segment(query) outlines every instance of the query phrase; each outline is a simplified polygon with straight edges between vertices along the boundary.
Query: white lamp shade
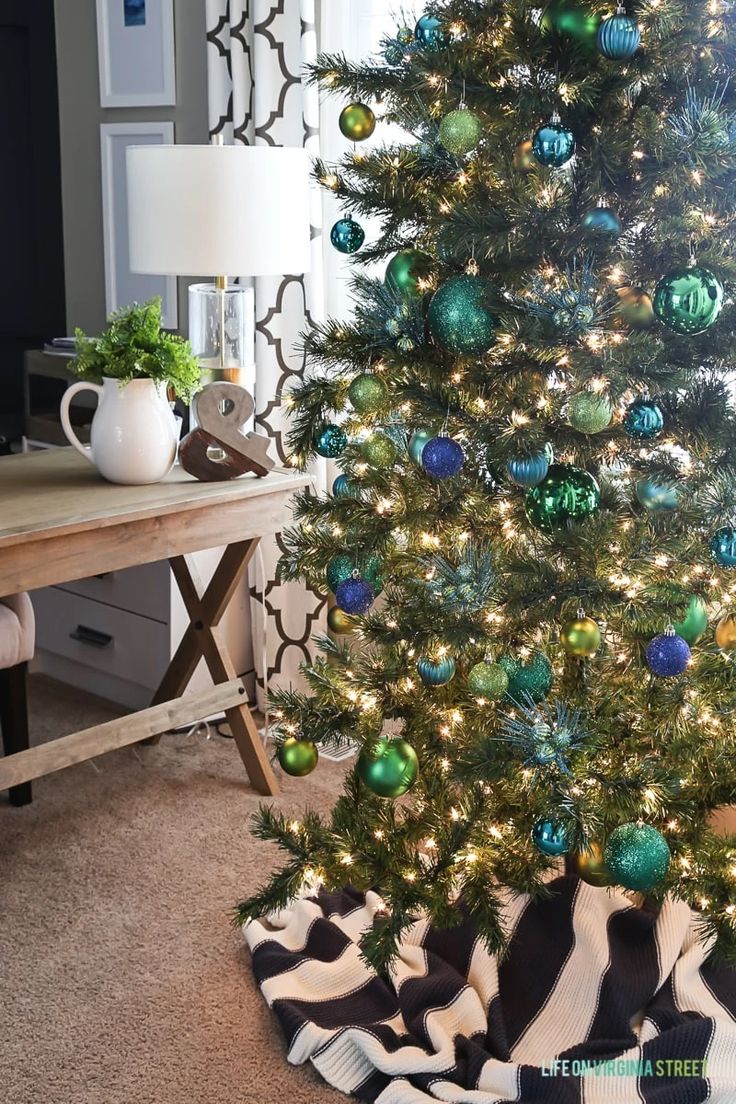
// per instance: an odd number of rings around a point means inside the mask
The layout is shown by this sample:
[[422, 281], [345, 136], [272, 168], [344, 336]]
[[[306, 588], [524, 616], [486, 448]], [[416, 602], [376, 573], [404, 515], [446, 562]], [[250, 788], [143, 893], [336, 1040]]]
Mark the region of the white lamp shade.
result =
[[260, 276], [304, 273], [310, 270], [309, 166], [307, 153], [303, 149], [263, 146], [151, 145], [128, 147], [127, 156], [130, 268], [138, 273], [216, 276]]

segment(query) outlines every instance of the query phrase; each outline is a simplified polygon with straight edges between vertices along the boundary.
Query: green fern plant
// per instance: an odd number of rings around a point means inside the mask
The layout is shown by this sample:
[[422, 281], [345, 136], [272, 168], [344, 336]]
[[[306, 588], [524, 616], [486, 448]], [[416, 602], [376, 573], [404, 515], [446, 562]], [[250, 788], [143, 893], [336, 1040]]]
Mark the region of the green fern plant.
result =
[[79, 327], [75, 331], [76, 357], [71, 363], [72, 369], [81, 379], [101, 384], [103, 377], [118, 379], [122, 386], [134, 379], [149, 378], [170, 387], [183, 402], [189, 402], [200, 385], [200, 368], [188, 341], [176, 334], [166, 332], [161, 329], [161, 298], [157, 297], [143, 304], [135, 303], [112, 314], [108, 320], [108, 327], [100, 336], [88, 337]]

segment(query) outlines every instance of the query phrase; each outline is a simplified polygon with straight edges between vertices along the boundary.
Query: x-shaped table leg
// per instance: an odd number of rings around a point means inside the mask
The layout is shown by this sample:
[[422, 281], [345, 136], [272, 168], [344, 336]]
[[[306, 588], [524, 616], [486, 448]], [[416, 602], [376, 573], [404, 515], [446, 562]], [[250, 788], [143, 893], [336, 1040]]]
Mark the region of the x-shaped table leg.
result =
[[[189, 683], [202, 656], [215, 685], [238, 678], [219, 623], [256, 549], [259, 537], [227, 546], [207, 587], [202, 584], [192, 555], [173, 556], [169, 561], [190, 620], [175, 654], [153, 698], [153, 706], [181, 696]], [[262, 794], [277, 794], [278, 786], [248, 706], [244, 704], [226, 709], [225, 714], [252, 785]]]

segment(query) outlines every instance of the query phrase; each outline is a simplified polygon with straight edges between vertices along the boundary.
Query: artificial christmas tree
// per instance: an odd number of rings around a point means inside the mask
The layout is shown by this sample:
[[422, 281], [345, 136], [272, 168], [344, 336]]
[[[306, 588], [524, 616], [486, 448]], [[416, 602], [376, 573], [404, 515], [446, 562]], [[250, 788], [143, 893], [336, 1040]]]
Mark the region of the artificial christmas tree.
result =
[[[720, 628], [736, 606], [736, 409], [730, 387], [735, 331], [736, 223], [736, 13], [723, 0], [635, 0], [617, 9], [606, 3], [449, 0], [432, 6], [409, 41], [404, 27], [385, 41], [384, 59], [355, 66], [339, 56], [321, 57], [314, 77], [348, 102], [383, 103], [383, 117], [410, 132], [406, 145], [357, 150], [315, 172], [351, 215], [381, 217], [381, 233], [367, 238], [357, 261], [388, 260], [387, 280], [354, 276], [355, 318], [318, 327], [305, 337], [312, 371], [291, 393], [293, 463], [303, 467], [315, 452], [338, 457], [342, 474], [330, 496], [300, 498], [283, 570], [321, 588], [337, 556], [349, 569], [339, 606], [350, 634], [320, 641], [324, 656], [305, 671], [310, 689], [276, 694], [279, 734], [324, 746], [357, 739], [360, 756], [330, 817], [309, 813], [297, 824], [263, 808], [257, 830], [287, 851], [288, 863], [237, 914], [245, 922], [311, 891], [378, 888], [382, 902], [360, 933], [361, 954], [379, 972], [390, 968], [419, 921], [439, 931], [466, 924], [488, 954], [505, 951], [509, 901], [544, 902], [562, 859], [591, 886], [617, 885], [646, 895], [646, 904], [697, 910], [699, 936], [736, 962], [736, 839], [712, 832], [709, 815], [736, 798], [734, 635]], [[584, 887], [606, 925], [608, 889]]]

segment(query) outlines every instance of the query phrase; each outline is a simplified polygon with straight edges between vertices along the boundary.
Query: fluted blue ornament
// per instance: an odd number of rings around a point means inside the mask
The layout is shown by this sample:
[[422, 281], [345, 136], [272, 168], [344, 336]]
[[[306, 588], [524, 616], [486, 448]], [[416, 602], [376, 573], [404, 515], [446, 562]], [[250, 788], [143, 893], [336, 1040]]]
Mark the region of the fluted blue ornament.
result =
[[365, 241], [365, 232], [360, 224], [349, 216], [338, 220], [333, 226], [330, 235], [332, 246], [338, 251], [344, 254], [352, 254], [358, 251]]
[[439, 50], [449, 45], [449, 37], [440, 19], [431, 15], [424, 15], [417, 22], [414, 34], [415, 39], [422, 47], [433, 50]]
[[421, 657], [416, 664], [418, 674], [425, 685], [440, 686], [449, 683], [454, 676], [456, 671], [455, 660], [451, 657], [446, 657], [435, 661], [427, 657]]
[[597, 48], [603, 56], [611, 60], [625, 60], [633, 56], [640, 44], [641, 38], [641, 32], [635, 20], [627, 14], [623, 5], [619, 5], [615, 14], [601, 22], [597, 34]]
[[536, 130], [532, 140], [532, 151], [534, 156], [539, 163], [546, 167], [556, 168], [564, 166], [574, 156], [576, 143], [573, 133], [562, 124], [558, 118], [554, 118]]
[[411, 434], [408, 444], [408, 450], [411, 457], [414, 462], [420, 466], [423, 450], [426, 444], [432, 439], [433, 435], [431, 431], [425, 428], [419, 427]]
[[465, 459], [464, 451], [458, 443], [446, 436], [438, 436], [431, 439], [424, 447], [421, 454], [421, 463], [425, 472], [436, 479], [442, 479], [449, 478], [459, 473], [463, 466]]
[[736, 567], [736, 527], [730, 526], [725, 526], [718, 529], [710, 539], [709, 546], [711, 554], [715, 562], [721, 566], [728, 567]]
[[348, 441], [346, 433], [340, 426], [328, 423], [319, 427], [315, 433], [314, 442], [315, 451], [320, 455], [326, 458], [337, 458], [344, 450]]
[[366, 613], [370, 608], [375, 598], [375, 592], [372, 586], [361, 578], [355, 571], [351, 577], [339, 584], [335, 591], [336, 604], [343, 612], [352, 615], [361, 615]]
[[528, 488], [537, 486], [546, 478], [553, 456], [550, 446], [546, 446], [543, 450], [531, 456], [514, 458], [507, 461], [506, 468], [509, 479], [518, 486]]
[[674, 632], [673, 628], [653, 638], [648, 645], [646, 655], [647, 663], [652, 673], [660, 677], [675, 677], [685, 672], [691, 657], [691, 652], [689, 646], [685, 640]]
[[652, 477], [645, 477], [637, 481], [635, 488], [636, 497], [641, 505], [646, 509], [652, 512], [670, 512], [677, 509], [679, 502], [679, 491], [677, 485], [670, 481], [656, 479]]
[[356, 490], [347, 475], [343, 473], [337, 476], [332, 485], [332, 493], [334, 497], [352, 497], [356, 494]]
[[626, 432], [633, 438], [639, 440], [650, 440], [659, 436], [664, 428], [665, 422], [662, 410], [655, 402], [647, 399], [640, 399], [633, 402], [627, 409], [623, 423]]
[[550, 857], [558, 857], [568, 852], [570, 848], [569, 838], [564, 824], [548, 819], [543, 819], [536, 822], [532, 831], [532, 836], [534, 844], [541, 853]]

